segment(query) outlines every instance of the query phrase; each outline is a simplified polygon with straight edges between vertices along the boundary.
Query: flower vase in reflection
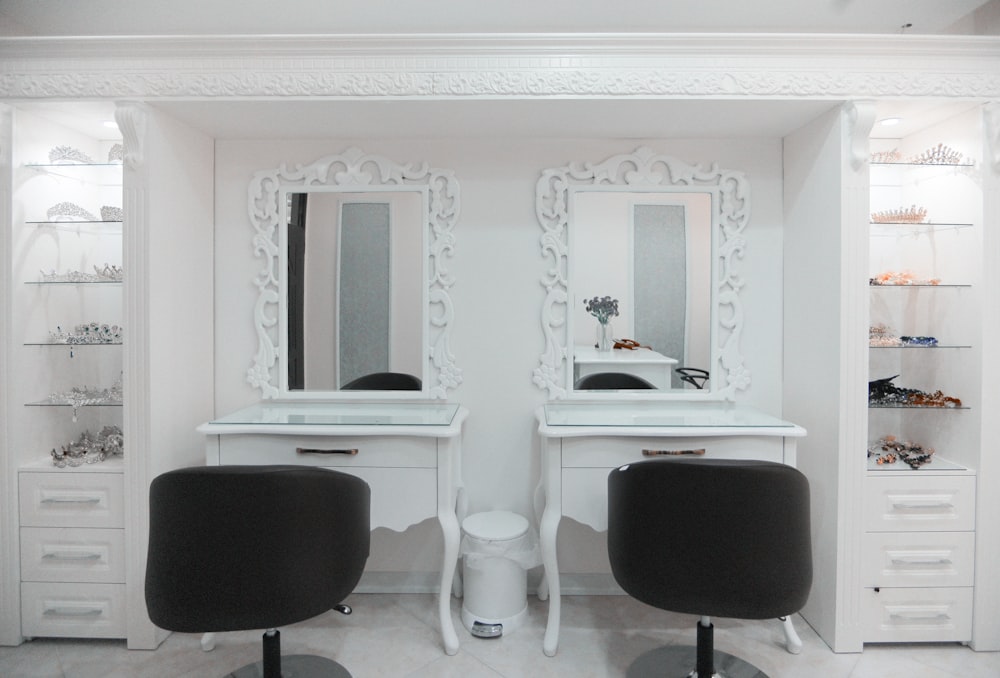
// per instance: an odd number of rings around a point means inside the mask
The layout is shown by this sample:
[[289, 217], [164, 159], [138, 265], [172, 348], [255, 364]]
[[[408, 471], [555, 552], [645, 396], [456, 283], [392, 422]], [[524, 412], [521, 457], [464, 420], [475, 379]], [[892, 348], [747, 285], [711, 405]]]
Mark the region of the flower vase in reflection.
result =
[[610, 323], [599, 323], [597, 327], [597, 349], [601, 352], [609, 352], [613, 349], [614, 343], [612, 327]]

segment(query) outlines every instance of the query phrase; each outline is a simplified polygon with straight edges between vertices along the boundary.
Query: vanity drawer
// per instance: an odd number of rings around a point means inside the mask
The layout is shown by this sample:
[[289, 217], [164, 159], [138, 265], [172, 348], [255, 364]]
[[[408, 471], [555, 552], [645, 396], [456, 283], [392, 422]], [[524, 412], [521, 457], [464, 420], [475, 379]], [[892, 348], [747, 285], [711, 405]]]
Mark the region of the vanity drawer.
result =
[[20, 472], [19, 477], [19, 500], [20, 522], [21, 526], [50, 527], [124, 527], [123, 494], [123, 475], [114, 473], [79, 473], [67, 472]]
[[900, 533], [874, 532], [866, 533], [863, 540], [862, 583], [869, 587], [914, 587], [973, 586], [974, 576], [975, 532], [950, 532], [930, 531], [926, 532], [904, 532]]
[[342, 468], [337, 469], [362, 478], [369, 484], [371, 491], [371, 510], [370, 518], [371, 528], [384, 527], [400, 532], [428, 518], [437, 516], [437, 468]]
[[22, 634], [26, 636], [101, 638], [126, 638], [127, 621], [125, 584], [38, 583], [28, 582], [21, 585]]
[[80, 582], [125, 583], [124, 529], [48, 528], [21, 528], [20, 536], [21, 552], [21, 581], [46, 582]]
[[864, 498], [865, 530], [870, 531], [964, 531], [973, 530], [975, 525], [975, 476], [947, 476], [923, 474], [917, 470], [913, 476], [901, 477], [865, 478]]
[[260, 435], [220, 435], [220, 463], [226, 465], [248, 465], [289, 464], [332, 467], [348, 469], [352, 467], [395, 467], [428, 468], [437, 466], [437, 439], [402, 436], [379, 436], [363, 437]]
[[[654, 457], [644, 456], [644, 450], [668, 452], [705, 449], [704, 457], [731, 459], [756, 459], [783, 462], [783, 442], [781, 438], [769, 436], [670, 437], [651, 438], [637, 437], [610, 437], [562, 438], [562, 466], [566, 468], [575, 467], [598, 467], [610, 470], [624, 464]], [[664, 454], [661, 458], [669, 459], [672, 455]]]
[[971, 639], [973, 600], [973, 590], [970, 586], [949, 588], [899, 588], [865, 589], [862, 616], [864, 642], [962, 642]]

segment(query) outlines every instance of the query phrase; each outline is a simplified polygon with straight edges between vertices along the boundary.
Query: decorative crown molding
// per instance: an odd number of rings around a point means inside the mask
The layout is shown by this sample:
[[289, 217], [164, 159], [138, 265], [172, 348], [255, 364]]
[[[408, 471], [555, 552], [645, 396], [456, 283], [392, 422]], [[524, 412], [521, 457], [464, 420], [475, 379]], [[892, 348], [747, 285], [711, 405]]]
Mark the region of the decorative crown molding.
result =
[[130, 98], [345, 96], [353, 97], [648, 96], [868, 98], [882, 96], [1000, 97], [1000, 39], [994, 37], [727, 35], [536, 35], [233, 36], [57, 38], [0, 38], [0, 96], [23, 98], [85, 97]]

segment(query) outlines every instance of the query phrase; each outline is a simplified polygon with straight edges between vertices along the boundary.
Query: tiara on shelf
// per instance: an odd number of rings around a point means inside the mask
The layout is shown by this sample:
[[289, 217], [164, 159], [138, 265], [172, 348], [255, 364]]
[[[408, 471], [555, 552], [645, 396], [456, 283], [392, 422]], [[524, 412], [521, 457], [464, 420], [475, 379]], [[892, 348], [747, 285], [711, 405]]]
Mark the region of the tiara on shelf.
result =
[[888, 163], [901, 162], [902, 156], [898, 149], [893, 149], [889, 151], [877, 152], [871, 153], [871, 162], [876, 163]]
[[62, 202], [54, 205], [47, 210], [47, 216], [50, 221], [97, 221], [97, 218], [91, 213], [72, 202]]
[[122, 342], [123, 328], [118, 325], [101, 324], [96, 322], [77, 325], [72, 333], [64, 332], [59, 325], [54, 333], [50, 331], [50, 343], [74, 345], [81, 344], [117, 344]]
[[70, 146], [57, 146], [49, 151], [49, 159], [51, 163], [58, 164], [91, 164], [95, 161], [86, 154], [81, 151]]
[[62, 468], [69, 466], [74, 467], [103, 461], [109, 457], [116, 456], [123, 456], [124, 450], [124, 437], [121, 427], [113, 426], [104, 426], [96, 436], [87, 431], [81, 434], [77, 440], [61, 447], [61, 450], [52, 449], [51, 454], [55, 466]]
[[123, 221], [123, 208], [112, 206], [102, 206], [100, 210], [102, 221], [119, 222]]
[[116, 143], [109, 149], [108, 158], [108, 162], [113, 164], [116, 163], [123, 163], [124, 153], [123, 145], [120, 143]]
[[912, 224], [927, 223], [928, 213], [926, 208], [913, 205], [909, 208], [901, 208], [894, 210], [888, 210], [871, 213], [871, 219], [873, 223], [899, 223]]
[[105, 282], [123, 282], [123, 267], [106, 264], [102, 267], [94, 266], [94, 273], [86, 273], [75, 270], [62, 273], [40, 271], [42, 282], [53, 283], [82, 283]]
[[940, 143], [935, 146], [928, 149], [918, 155], [914, 156], [910, 159], [911, 163], [919, 164], [938, 165], [957, 165], [963, 163], [963, 155], [947, 146]]

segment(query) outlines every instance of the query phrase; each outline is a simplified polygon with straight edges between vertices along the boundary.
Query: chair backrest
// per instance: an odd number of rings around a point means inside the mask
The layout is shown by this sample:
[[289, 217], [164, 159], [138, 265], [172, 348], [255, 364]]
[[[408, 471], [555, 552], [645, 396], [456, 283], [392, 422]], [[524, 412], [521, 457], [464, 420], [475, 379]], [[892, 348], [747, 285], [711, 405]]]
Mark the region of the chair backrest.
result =
[[306, 466], [216, 466], [179, 469], [156, 477], [150, 487], [150, 532], [144, 593], [151, 621], [165, 630], [196, 633], [279, 627], [319, 615], [345, 599], [359, 581], [370, 551], [370, 488], [362, 479], [342, 472]]
[[682, 613], [749, 619], [768, 619], [791, 614], [801, 609], [808, 598], [812, 580], [808, 479], [794, 467], [767, 461], [671, 458], [636, 462], [612, 471], [608, 480], [608, 547], [613, 576], [628, 594], [655, 607]]
[[377, 372], [359, 377], [344, 385], [341, 389], [348, 390], [421, 390], [423, 382], [417, 377], [410, 374], [394, 372]]
[[583, 376], [574, 384], [574, 389], [585, 390], [624, 389], [655, 389], [654, 385], [648, 381], [633, 374], [614, 372], [603, 372]]

